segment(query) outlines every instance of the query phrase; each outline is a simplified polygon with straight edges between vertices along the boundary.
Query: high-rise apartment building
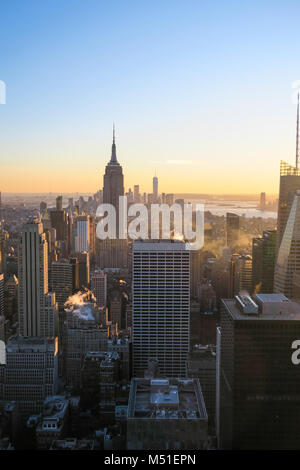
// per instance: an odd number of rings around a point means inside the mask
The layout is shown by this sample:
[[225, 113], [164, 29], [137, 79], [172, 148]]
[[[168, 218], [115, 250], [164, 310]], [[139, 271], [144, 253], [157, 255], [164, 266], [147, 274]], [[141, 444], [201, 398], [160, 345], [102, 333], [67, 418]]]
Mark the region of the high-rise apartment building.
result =
[[55, 336], [55, 325], [56, 307], [55, 294], [48, 293], [48, 250], [47, 243], [42, 224], [36, 219], [30, 219], [23, 227], [19, 248], [19, 261], [18, 265], [19, 291], [18, 299], [19, 321], [19, 331], [22, 336]]
[[217, 432], [220, 449], [299, 449], [298, 429], [300, 416], [299, 369], [292, 361], [293, 342], [300, 337], [300, 305], [291, 301], [281, 294], [257, 294], [253, 299], [248, 296], [239, 296], [234, 299], [222, 300], [220, 338], [217, 350]]
[[133, 367], [135, 376], [143, 376], [144, 371], [147, 367], [149, 359], [157, 359], [159, 363], [159, 368], [163, 376], [176, 377], [185, 376], [185, 364], [189, 349], [190, 301], [190, 251], [184, 242], [172, 240], [160, 241], [136, 241], [133, 245], [133, 309], [132, 313], [133, 353]]

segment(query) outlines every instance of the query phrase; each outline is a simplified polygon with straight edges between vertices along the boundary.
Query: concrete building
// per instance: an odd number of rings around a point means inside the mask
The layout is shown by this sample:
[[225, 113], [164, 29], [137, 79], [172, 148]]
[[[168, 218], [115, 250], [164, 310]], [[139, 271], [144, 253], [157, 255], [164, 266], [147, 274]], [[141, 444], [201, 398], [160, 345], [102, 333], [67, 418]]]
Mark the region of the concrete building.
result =
[[69, 401], [64, 395], [54, 395], [46, 398], [43, 405], [43, 409], [41, 415], [33, 415], [28, 419], [27, 424], [30, 427], [35, 427], [36, 447], [39, 450], [44, 450], [49, 449], [53, 441], [53, 440], [60, 439], [66, 435], [68, 430], [69, 410]]
[[96, 303], [98, 307], [106, 307], [107, 299], [107, 274], [100, 270], [93, 272], [91, 278], [91, 289], [96, 300]]
[[87, 303], [79, 306], [75, 306], [73, 310], [67, 310], [65, 342], [64, 359], [66, 370], [66, 378], [67, 384], [72, 386], [76, 391], [80, 391], [80, 382], [82, 362], [85, 356], [89, 351], [98, 352], [107, 351], [108, 328], [100, 328], [95, 318], [96, 312], [91, 304]]
[[51, 337], [56, 335], [55, 327], [56, 323], [55, 316], [57, 315], [55, 298], [55, 294], [48, 294], [48, 251], [46, 237], [44, 233], [42, 224], [36, 219], [30, 219], [23, 227], [19, 249], [18, 275], [19, 281], [18, 309], [19, 315], [19, 331], [22, 336], [40, 336]]
[[81, 439], [73, 438], [68, 438], [64, 439], [54, 440], [51, 445], [50, 450], [60, 450], [58, 451], [65, 450], [69, 451], [72, 450], [80, 450], [84, 451], [89, 450], [93, 450], [94, 448], [94, 440]]
[[43, 403], [46, 397], [55, 394], [57, 389], [58, 371], [57, 357], [58, 351], [58, 345], [57, 338], [45, 338], [39, 337], [25, 338], [21, 336], [15, 336], [10, 338], [6, 346], [6, 364], [3, 368], [3, 380], [2, 399], [7, 400], [13, 400], [17, 402], [22, 418], [26, 418], [34, 413], [40, 413], [43, 407]]
[[208, 427], [210, 435], [214, 435], [215, 425], [216, 399], [216, 345], [195, 345], [189, 355], [187, 362], [187, 376], [191, 378], [198, 378], [200, 382], [203, 395], [208, 416]]
[[160, 370], [163, 376], [185, 376], [185, 368], [189, 347], [190, 305], [190, 250], [186, 249], [186, 244], [180, 241], [166, 240], [168, 241], [136, 241], [133, 245], [133, 298], [132, 323], [133, 345], [133, 376], [143, 377], [149, 359], [158, 359]]
[[132, 379], [128, 406], [127, 429], [127, 450], [190, 450], [202, 449], [207, 439], [207, 414], [199, 380], [195, 379]]

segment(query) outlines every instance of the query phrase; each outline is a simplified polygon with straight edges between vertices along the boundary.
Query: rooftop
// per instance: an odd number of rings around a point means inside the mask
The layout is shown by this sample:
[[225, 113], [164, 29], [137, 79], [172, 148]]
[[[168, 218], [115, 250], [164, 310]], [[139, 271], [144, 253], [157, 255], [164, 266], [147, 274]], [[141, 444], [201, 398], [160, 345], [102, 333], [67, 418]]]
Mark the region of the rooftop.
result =
[[172, 240], [167, 239], [167, 240], [163, 239], [163, 240], [158, 239], [156, 240], [140, 240], [134, 241], [133, 246], [133, 251], [183, 251], [188, 250], [188, 244], [181, 240]]
[[[297, 302], [288, 299], [279, 301], [258, 300], [259, 309], [257, 313], [250, 313], [252, 314], [243, 313], [238, 307], [236, 303], [235, 299], [221, 299], [226, 308], [229, 313], [234, 320], [253, 321], [264, 321], [268, 320], [287, 321], [300, 321], [300, 304]], [[268, 299], [268, 296], [277, 295], [281, 296], [283, 294], [265, 294]], [[260, 294], [260, 296], [264, 295], [264, 294]]]
[[181, 379], [172, 378], [168, 379], [132, 379], [128, 409], [128, 419], [190, 419], [207, 420], [207, 414], [200, 384], [198, 379]]

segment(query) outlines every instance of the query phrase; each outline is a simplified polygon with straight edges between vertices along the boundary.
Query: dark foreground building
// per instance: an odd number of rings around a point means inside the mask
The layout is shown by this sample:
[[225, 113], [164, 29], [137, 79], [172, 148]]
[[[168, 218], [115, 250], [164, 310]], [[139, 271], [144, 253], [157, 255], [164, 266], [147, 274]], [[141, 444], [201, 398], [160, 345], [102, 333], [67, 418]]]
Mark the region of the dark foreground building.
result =
[[300, 449], [299, 433], [300, 411], [300, 365], [294, 365], [292, 361], [292, 345], [295, 340], [300, 339], [300, 305], [286, 298], [283, 294], [258, 294], [252, 299], [248, 296], [238, 296], [234, 299], [222, 300], [221, 315], [221, 339], [218, 345], [217, 370], [217, 431], [220, 449]]

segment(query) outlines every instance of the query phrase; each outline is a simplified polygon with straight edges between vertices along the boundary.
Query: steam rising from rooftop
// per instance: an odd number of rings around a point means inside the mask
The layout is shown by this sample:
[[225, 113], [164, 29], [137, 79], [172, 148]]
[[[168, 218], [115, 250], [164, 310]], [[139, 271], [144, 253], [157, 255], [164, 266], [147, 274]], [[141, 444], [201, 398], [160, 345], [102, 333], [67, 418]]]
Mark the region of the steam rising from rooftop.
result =
[[83, 291], [80, 291], [69, 297], [65, 303], [65, 307], [67, 311], [72, 311], [73, 315], [83, 320], [95, 320], [94, 313], [93, 314], [94, 308], [94, 301], [96, 300], [93, 294], [90, 290], [87, 289]]

